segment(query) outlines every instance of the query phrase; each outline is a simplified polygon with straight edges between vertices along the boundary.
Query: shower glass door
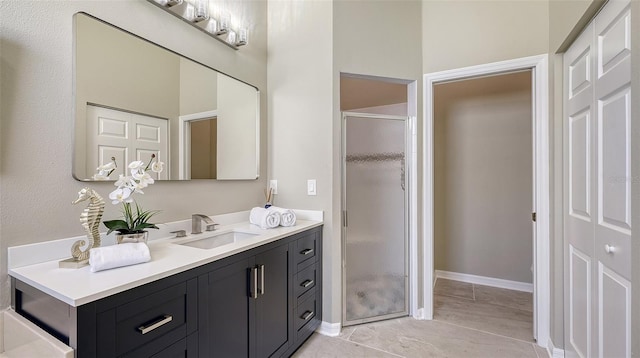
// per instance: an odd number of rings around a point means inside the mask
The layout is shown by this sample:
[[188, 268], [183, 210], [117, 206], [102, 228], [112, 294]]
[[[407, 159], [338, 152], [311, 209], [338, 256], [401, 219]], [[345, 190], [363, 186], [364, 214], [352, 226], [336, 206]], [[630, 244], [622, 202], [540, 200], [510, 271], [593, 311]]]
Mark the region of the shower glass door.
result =
[[408, 176], [405, 169], [406, 151], [407, 117], [344, 113], [343, 118], [343, 179], [343, 326], [408, 315], [407, 237], [407, 195], [405, 181]]

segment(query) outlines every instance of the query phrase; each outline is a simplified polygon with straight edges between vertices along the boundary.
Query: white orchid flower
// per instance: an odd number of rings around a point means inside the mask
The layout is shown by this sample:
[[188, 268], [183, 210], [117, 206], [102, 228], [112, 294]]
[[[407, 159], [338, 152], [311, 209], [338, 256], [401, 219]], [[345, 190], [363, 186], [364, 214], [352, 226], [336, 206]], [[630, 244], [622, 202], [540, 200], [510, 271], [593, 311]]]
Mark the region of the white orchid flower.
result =
[[141, 190], [145, 188], [149, 185], [146, 182], [138, 181], [132, 179], [130, 182], [130, 185], [132, 189], [133, 189], [135, 193], [144, 194], [143, 190]]
[[145, 162], [137, 160], [139, 161], [132, 161], [128, 166], [129, 169], [136, 170], [142, 170], [144, 166], [144, 163]]
[[159, 173], [163, 171], [164, 162], [156, 161], [158, 162], [154, 162], [151, 167], [152, 171], [156, 173]]
[[100, 166], [95, 170], [97, 170], [101, 172], [108, 172], [116, 168], [116, 166], [114, 162], [112, 161], [108, 163]]
[[127, 184], [131, 179], [130, 177], [126, 177], [122, 174], [120, 174], [118, 180], [113, 184], [116, 186], [120, 188], [128, 186], [127, 185]]
[[128, 188], [118, 188], [109, 194], [109, 198], [112, 200], [112, 204], [117, 204], [125, 202], [125, 203], [129, 203], [133, 201], [131, 197], [132, 190]]
[[144, 172], [141, 173], [136, 176], [133, 177], [137, 180], [142, 184], [143, 183], [145, 187], [151, 184], [154, 184], [154, 180], [148, 173]]
[[107, 180], [109, 179], [107, 175], [102, 171], [101, 170], [98, 174], [94, 174], [92, 177], [92, 180], [98, 181], [102, 181]]

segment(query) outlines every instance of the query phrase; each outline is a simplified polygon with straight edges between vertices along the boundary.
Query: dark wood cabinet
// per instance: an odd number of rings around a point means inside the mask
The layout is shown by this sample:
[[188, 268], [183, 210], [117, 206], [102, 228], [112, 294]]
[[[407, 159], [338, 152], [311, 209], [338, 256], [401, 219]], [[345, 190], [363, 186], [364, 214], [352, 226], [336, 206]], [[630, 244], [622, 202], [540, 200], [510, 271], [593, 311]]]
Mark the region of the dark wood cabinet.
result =
[[316, 227], [300, 233], [111, 296], [76, 307], [70, 306], [16, 279], [12, 279], [12, 303], [15, 310], [75, 349], [76, 357], [246, 357], [253, 358], [290, 356], [318, 327], [322, 318], [321, 275], [321, 253], [322, 227]]
[[200, 350], [205, 357], [262, 357], [279, 356], [289, 347], [290, 339], [289, 325], [290, 315], [290, 276], [288, 270], [290, 257], [289, 252], [289, 244], [284, 244], [251, 257], [234, 262], [199, 277], [200, 295], [199, 313], [207, 319], [200, 320]]

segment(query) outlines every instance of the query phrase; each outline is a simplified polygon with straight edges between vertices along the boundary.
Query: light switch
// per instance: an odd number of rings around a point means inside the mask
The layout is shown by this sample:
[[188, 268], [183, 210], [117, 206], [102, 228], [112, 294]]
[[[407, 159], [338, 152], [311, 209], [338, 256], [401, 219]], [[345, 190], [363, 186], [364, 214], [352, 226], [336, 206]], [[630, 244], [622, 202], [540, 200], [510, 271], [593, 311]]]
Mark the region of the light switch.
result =
[[269, 187], [272, 191], [272, 194], [278, 194], [277, 189], [277, 180], [270, 180]]
[[307, 193], [308, 195], [313, 196], [317, 195], [316, 186], [316, 181], [315, 179], [311, 179], [307, 181]]

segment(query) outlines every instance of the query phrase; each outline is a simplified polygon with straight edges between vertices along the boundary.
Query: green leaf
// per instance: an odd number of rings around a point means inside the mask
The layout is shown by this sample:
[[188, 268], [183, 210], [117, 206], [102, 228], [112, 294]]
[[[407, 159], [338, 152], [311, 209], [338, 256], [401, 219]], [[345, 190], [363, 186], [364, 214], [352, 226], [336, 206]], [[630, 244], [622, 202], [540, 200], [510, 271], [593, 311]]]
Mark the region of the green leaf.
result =
[[124, 220], [111, 220], [109, 221], [105, 221], [103, 222], [105, 226], [109, 229], [107, 233], [107, 235], [114, 231], [125, 230], [129, 230], [129, 226], [127, 224]]

